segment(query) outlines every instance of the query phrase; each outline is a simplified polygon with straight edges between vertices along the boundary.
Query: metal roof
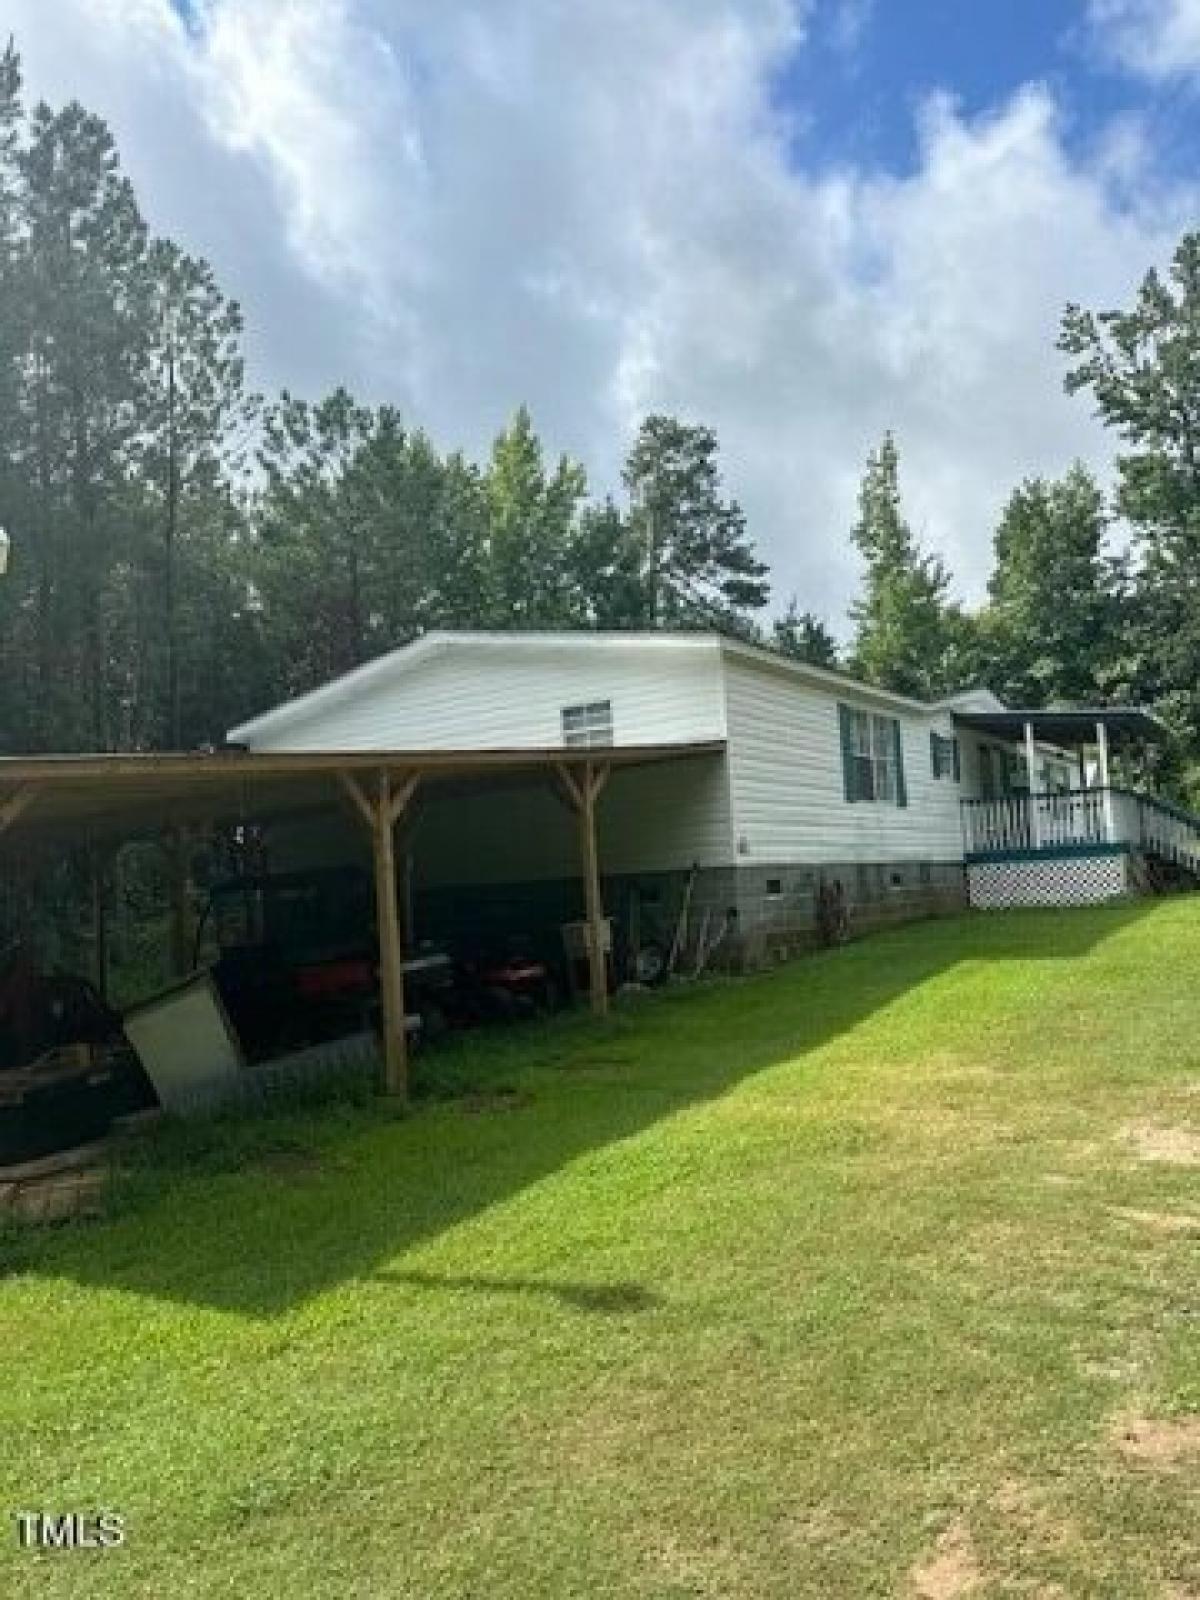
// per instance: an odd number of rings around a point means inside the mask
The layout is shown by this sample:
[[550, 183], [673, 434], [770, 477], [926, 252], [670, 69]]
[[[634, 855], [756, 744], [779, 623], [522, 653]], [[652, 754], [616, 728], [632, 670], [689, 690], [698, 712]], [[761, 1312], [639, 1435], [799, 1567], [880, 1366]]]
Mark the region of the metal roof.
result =
[[1094, 742], [1096, 725], [1102, 723], [1110, 736], [1149, 742], [1162, 741], [1167, 735], [1165, 724], [1143, 707], [1100, 707], [1094, 708], [1010, 709], [1002, 711], [953, 711], [955, 724], [971, 730], [1015, 741], [1024, 739], [1026, 724], [1032, 724], [1035, 736], [1051, 743], [1066, 745]]
[[422, 786], [529, 776], [593, 762], [617, 768], [720, 753], [724, 740], [623, 746], [281, 753], [223, 749], [206, 752], [67, 754], [0, 757], [0, 850], [18, 848], [34, 837], [61, 843], [127, 838], [180, 823], [255, 820], [294, 811], [327, 807], [344, 801], [339, 774], [351, 775], [368, 784], [380, 771], [402, 776], [420, 775]]

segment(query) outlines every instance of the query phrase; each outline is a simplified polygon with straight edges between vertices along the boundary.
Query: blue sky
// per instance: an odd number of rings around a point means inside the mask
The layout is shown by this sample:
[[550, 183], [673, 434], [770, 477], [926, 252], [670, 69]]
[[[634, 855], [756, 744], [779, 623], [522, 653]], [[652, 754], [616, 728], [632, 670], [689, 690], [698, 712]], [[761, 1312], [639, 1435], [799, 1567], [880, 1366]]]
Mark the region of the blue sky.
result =
[[1200, 126], [1195, 85], [1187, 79], [1150, 83], [1124, 69], [1086, 24], [1086, 7], [1066, 0], [829, 0], [814, 12], [809, 37], [780, 70], [774, 87], [778, 105], [801, 120], [794, 142], [796, 162], [846, 164], [909, 177], [919, 167], [919, 107], [930, 94], [950, 93], [966, 117], [982, 116], [1031, 83], [1045, 84], [1062, 110], [1067, 148], [1083, 150], [1106, 134], [1114, 119], [1139, 118], [1154, 146], [1160, 171], [1167, 174], [1195, 164]]
[[7, 0], [5, 18], [24, 56], [31, 96], [79, 98], [110, 121], [150, 224], [206, 258], [244, 310], [250, 371], [257, 386], [315, 395], [341, 382], [367, 401], [388, 400], [442, 444], [481, 454], [520, 403], [528, 404], [548, 448], [581, 458], [597, 494], [618, 485], [621, 457], [645, 412], [663, 409], [716, 427], [727, 478], [773, 571], [780, 606], [793, 595], [841, 628], [858, 573], [848, 536], [864, 460], [887, 429], [898, 438], [904, 503], [917, 534], [946, 559], [964, 596], [982, 593], [995, 525], [1011, 489], [1029, 474], [1058, 475], [1079, 457], [1107, 478], [1115, 449], [1081, 397], [1066, 397], [1055, 339], [1064, 304], [1122, 305], [1200, 217], [1200, 0], [187, 0]]

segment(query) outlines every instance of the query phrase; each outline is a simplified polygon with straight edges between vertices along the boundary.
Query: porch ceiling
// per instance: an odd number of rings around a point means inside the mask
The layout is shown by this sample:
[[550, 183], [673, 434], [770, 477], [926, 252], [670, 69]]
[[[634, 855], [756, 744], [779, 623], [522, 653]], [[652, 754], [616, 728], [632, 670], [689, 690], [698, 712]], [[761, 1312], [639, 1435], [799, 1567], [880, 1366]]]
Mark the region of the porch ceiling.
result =
[[969, 730], [1016, 742], [1024, 739], [1027, 722], [1033, 725], [1035, 737], [1041, 741], [1062, 746], [1094, 743], [1097, 724], [1103, 724], [1111, 740], [1157, 742], [1165, 739], [1167, 731], [1163, 723], [1149, 711], [1140, 707], [1079, 709], [968, 711], [953, 713], [955, 724]]

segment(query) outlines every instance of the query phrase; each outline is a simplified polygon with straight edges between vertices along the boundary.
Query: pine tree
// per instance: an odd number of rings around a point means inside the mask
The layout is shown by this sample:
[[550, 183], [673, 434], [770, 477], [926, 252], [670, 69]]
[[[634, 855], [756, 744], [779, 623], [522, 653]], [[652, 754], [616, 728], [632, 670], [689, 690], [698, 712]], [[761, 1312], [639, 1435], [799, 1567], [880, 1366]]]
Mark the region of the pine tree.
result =
[[33, 482], [30, 524], [21, 531], [36, 578], [35, 692], [39, 725], [61, 742], [104, 749], [116, 740], [108, 623], [114, 604], [112, 585], [137, 562], [127, 504], [131, 458], [144, 420], [149, 317], [145, 288], [146, 231], [130, 185], [122, 175], [111, 137], [103, 122], [73, 103], [59, 112], [37, 107], [20, 158], [28, 326], [25, 413]]
[[811, 611], [800, 611], [795, 596], [782, 617], [775, 620], [772, 631], [772, 643], [777, 650], [793, 659], [826, 669], [835, 669], [838, 664], [838, 654], [836, 641], [825, 623]]
[[623, 477], [632, 504], [627, 530], [640, 576], [641, 595], [637, 622], [644, 626], [708, 623], [745, 630], [749, 614], [765, 606], [769, 595], [768, 568], [756, 557], [742, 509], [736, 501], [723, 499], [717, 436], [711, 428], [687, 424], [662, 414], [645, 418], [626, 462]]
[[[1131, 310], [1088, 311], [1071, 304], [1064, 313], [1059, 348], [1074, 360], [1065, 381], [1068, 392], [1090, 391], [1100, 417], [1126, 446], [1118, 458], [1117, 508], [1133, 529], [1138, 560], [1129, 632], [1134, 654], [1128, 674], [1142, 696], [1153, 698], [1172, 721], [1179, 738], [1175, 768], [1195, 767], [1200, 750], [1200, 232], [1191, 232], [1179, 242], [1166, 277], [1153, 270], [1145, 276]], [[1185, 783], [1194, 792], [1200, 789], [1200, 770], [1193, 770]]]
[[962, 617], [948, 601], [949, 575], [939, 559], [920, 551], [903, 515], [898, 480], [898, 452], [890, 432], [869, 459], [859, 495], [859, 516], [850, 537], [866, 562], [864, 592], [849, 613], [856, 629], [851, 658], [852, 669], [869, 681], [912, 696], [933, 697], [954, 687], [961, 647]]
[[548, 476], [541, 446], [527, 409], [520, 406], [510, 426], [496, 439], [484, 480], [489, 517], [486, 605], [489, 625], [501, 627], [555, 626], [569, 620], [565, 598], [570, 590], [570, 564], [578, 517], [586, 491], [586, 476], [582, 467], [563, 455]]
[[1123, 619], [1120, 564], [1107, 558], [1104, 548], [1107, 523], [1103, 493], [1089, 472], [1079, 462], [1060, 480], [1030, 479], [1014, 491], [1004, 511], [995, 539], [995, 566], [989, 585], [990, 602], [989, 633], [994, 666], [990, 676], [991, 688], [1014, 705], [1095, 704], [1108, 698], [1120, 673], [1120, 636]]

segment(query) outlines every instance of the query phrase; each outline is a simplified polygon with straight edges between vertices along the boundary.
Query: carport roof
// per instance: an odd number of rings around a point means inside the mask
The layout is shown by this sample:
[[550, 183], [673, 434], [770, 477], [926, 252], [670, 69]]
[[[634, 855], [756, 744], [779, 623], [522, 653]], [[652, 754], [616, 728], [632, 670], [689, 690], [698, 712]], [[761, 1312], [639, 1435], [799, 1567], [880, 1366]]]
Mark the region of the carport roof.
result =
[[73, 843], [126, 837], [188, 822], [249, 820], [335, 802], [341, 797], [343, 776], [367, 783], [380, 772], [426, 781], [467, 780], [578, 768], [590, 763], [618, 768], [722, 752], [724, 740], [643, 745], [550, 748], [338, 751], [272, 753], [229, 749], [183, 753], [62, 754], [0, 757], [0, 845], [11, 846], [33, 838]]

